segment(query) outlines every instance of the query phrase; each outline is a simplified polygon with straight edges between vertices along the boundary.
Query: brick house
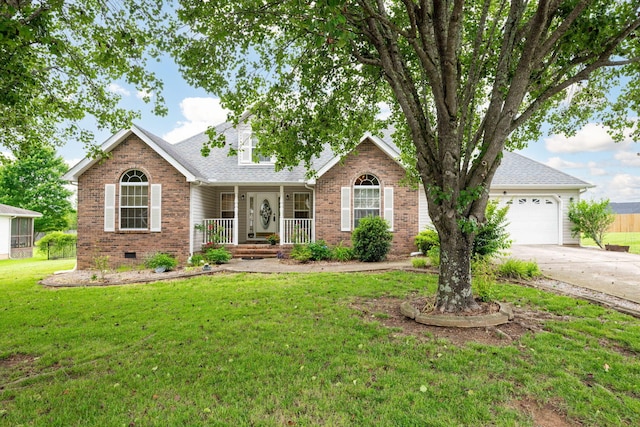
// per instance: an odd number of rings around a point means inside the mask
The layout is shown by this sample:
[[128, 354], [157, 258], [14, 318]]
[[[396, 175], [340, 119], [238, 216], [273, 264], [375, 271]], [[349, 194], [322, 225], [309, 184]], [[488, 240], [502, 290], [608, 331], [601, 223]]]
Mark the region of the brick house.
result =
[[[174, 254], [182, 264], [206, 242], [214, 240], [235, 249], [243, 246], [254, 249], [274, 233], [280, 237], [279, 248], [285, 248], [296, 242], [308, 242], [322, 239], [331, 245], [350, 244], [351, 233], [360, 219], [369, 215], [382, 216], [387, 220], [394, 235], [392, 253], [407, 254], [415, 250], [413, 237], [429, 223], [424, 192], [400, 184], [406, 172], [398, 160], [399, 151], [387, 133], [382, 137], [366, 135], [354, 151], [341, 159], [326, 150], [313, 162], [315, 177], [309, 178], [303, 166], [275, 172], [273, 159], [255, 156], [253, 152], [256, 142], [247, 123], [235, 127], [224, 123], [216, 129], [237, 152], [238, 156], [228, 156], [228, 149], [214, 149], [208, 157], [203, 157], [199, 151], [207, 137], [204, 133], [173, 145], [136, 126], [113, 135], [101, 147], [110, 156], [102, 161], [85, 158], [67, 172], [64, 178], [78, 185], [78, 269], [92, 268], [96, 256], [109, 256], [111, 265], [138, 264], [148, 255], [159, 251]], [[550, 231], [544, 240], [532, 243], [576, 244], [567, 233], [566, 200], [577, 198], [589, 184], [516, 154], [506, 152], [491, 189], [492, 195], [534, 221], [546, 224]], [[516, 217], [511, 220], [527, 231], [531, 226]], [[530, 216], [538, 207], [542, 217]], [[540, 232], [530, 237], [540, 240]]]

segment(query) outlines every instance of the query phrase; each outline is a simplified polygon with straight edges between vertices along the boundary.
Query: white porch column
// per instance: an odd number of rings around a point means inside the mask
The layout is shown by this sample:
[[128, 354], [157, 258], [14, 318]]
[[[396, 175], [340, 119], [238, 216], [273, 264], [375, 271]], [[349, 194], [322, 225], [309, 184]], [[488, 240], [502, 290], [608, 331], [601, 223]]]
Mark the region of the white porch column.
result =
[[279, 225], [280, 243], [278, 244], [282, 245], [284, 235], [283, 237], [282, 233], [284, 232], [284, 196], [285, 198], [284, 191], [284, 186], [280, 185], [280, 192], [279, 213]]
[[239, 235], [239, 186], [235, 185], [234, 188], [234, 215], [233, 238], [233, 245], [238, 245]]

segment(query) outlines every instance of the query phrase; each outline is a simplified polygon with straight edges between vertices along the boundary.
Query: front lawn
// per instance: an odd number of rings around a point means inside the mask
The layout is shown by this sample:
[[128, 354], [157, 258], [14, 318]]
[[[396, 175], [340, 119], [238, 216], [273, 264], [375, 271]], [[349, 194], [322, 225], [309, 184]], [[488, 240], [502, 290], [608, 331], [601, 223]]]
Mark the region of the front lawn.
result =
[[551, 425], [627, 426], [640, 425], [640, 320], [581, 301], [514, 285], [499, 285], [499, 298], [516, 303], [522, 324], [533, 325], [526, 317], [535, 312], [547, 319], [542, 326], [511, 341], [506, 337], [494, 345], [472, 343], [456, 344], [432, 331], [408, 333], [400, 327], [384, 326], [389, 313], [361, 311], [362, 302], [434, 292], [436, 278], [421, 273], [389, 272], [377, 274], [298, 274], [280, 275], [224, 274], [142, 285], [56, 289], [44, 289], [35, 282], [52, 271], [73, 267], [73, 261], [0, 261], [0, 425], [59, 426], [253, 425], [268, 426], [458, 426], [534, 426], [542, 414]]
[[[609, 233], [606, 233], [603, 240], [605, 244], [610, 244], [619, 245], [630, 246], [630, 253], [640, 254], [640, 232], [613, 232]], [[582, 237], [581, 240], [581, 245], [586, 246], [591, 246], [598, 247], [593, 240], [588, 238]]]

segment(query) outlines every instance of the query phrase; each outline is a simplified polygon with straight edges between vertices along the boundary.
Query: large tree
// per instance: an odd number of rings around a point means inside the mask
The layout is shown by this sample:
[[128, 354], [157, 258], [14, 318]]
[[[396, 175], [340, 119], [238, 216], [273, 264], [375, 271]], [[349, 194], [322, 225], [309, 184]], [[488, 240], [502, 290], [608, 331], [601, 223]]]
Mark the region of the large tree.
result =
[[[551, 131], [570, 133], [590, 119], [600, 121], [620, 138], [633, 124], [628, 110], [639, 111], [640, 16], [637, 0], [328, 0], [316, 1], [210, 0], [206, 2], [182, 0], [179, 17], [184, 26], [175, 42], [175, 55], [187, 80], [221, 96], [225, 106], [233, 110], [236, 122], [247, 107], [262, 150], [277, 154], [279, 168], [309, 161], [328, 142], [338, 154], [351, 150], [365, 132], [395, 124], [395, 137], [407, 165], [424, 184], [430, 216], [441, 238], [441, 264], [436, 306], [439, 311], [454, 312], [476, 309], [471, 290], [470, 255], [475, 233], [484, 221], [489, 188], [504, 149], [513, 149], [541, 136], [544, 122], [551, 124]], [[380, 103], [389, 105], [393, 113], [386, 124], [376, 120]], [[608, 96], [613, 86], [619, 87], [618, 98]], [[212, 136], [211, 146], [222, 144]]]
[[120, 95], [108, 87], [116, 81], [130, 83], [139, 89], [153, 94], [157, 112], [162, 113], [161, 82], [144, 68], [148, 60], [159, 55], [156, 45], [162, 40], [163, 2], [152, 0], [123, 0], [116, 2], [101, 0], [0, 0], [0, 145], [12, 150], [28, 145], [40, 144], [61, 145], [69, 138], [76, 138], [93, 148], [92, 135], [78, 126], [78, 121], [88, 115], [94, 118], [98, 126], [112, 129], [127, 126], [136, 115], [118, 106]]
[[40, 212], [44, 215], [34, 221], [34, 228], [36, 232], [63, 231], [69, 228], [68, 215], [74, 211], [70, 199], [73, 192], [65, 187], [65, 183], [61, 178], [68, 168], [63, 158], [57, 155], [54, 148], [45, 146], [41, 148], [37, 147], [27, 147], [15, 152], [15, 159], [0, 155], [0, 203]]

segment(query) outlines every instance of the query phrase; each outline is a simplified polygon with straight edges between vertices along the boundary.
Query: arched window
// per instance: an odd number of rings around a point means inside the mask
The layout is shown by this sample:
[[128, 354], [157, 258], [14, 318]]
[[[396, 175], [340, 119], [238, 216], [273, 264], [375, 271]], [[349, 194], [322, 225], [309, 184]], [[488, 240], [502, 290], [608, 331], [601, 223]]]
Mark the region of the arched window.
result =
[[363, 174], [355, 180], [353, 188], [353, 200], [354, 228], [358, 226], [359, 220], [366, 217], [371, 216], [375, 217], [380, 215], [380, 186], [378, 178], [376, 176], [369, 174]]
[[122, 175], [120, 182], [120, 229], [140, 230], [144, 230], [148, 229], [149, 206], [149, 185], [147, 176], [142, 172], [138, 170], [131, 170]]

